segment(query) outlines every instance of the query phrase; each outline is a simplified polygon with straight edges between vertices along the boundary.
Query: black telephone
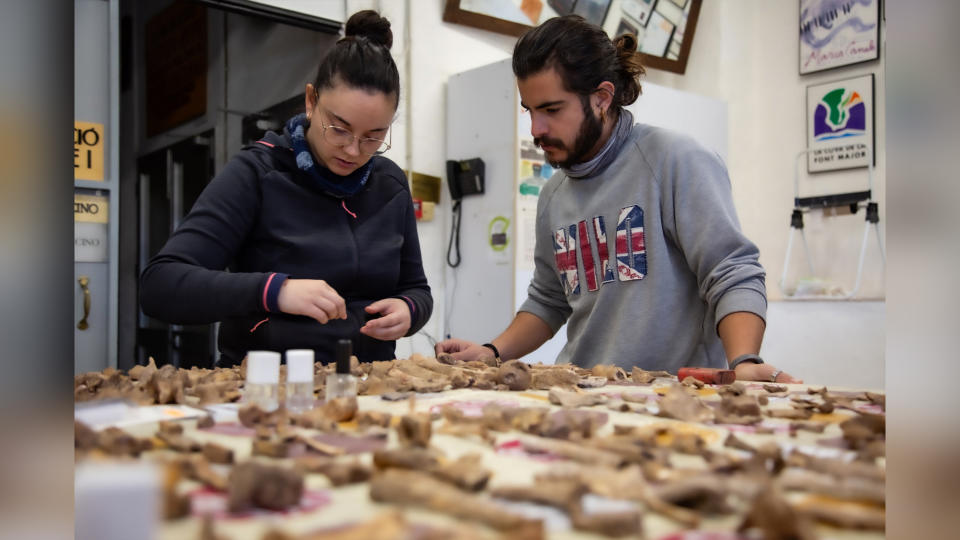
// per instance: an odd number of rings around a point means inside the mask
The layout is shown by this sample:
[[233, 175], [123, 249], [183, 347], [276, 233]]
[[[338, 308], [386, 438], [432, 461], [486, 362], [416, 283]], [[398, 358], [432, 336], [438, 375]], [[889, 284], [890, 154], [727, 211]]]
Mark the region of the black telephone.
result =
[[485, 165], [482, 159], [478, 158], [463, 160], [447, 160], [447, 181], [452, 199], [457, 202], [467, 195], [483, 194], [485, 185]]
[[453, 202], [452, 207], [452, 224], [450, 240], [448, 245], [447, 258], [448, 265], [455, 268], [460, 264], [461, 260], [459, 244], [460, 232], [461, 203], [464, 196], [469, 195], [484, 194], [485, 164], [479, 157], [465, 160], [447, 160], [447, 182]]

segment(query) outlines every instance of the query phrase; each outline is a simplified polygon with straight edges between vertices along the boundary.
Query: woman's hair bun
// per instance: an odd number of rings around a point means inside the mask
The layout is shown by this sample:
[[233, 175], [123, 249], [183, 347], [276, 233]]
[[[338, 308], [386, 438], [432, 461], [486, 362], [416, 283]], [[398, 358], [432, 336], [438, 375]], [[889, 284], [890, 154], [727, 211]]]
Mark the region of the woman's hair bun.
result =
[[392, 47], [393, 38], [390, 21], [380, 15], [376, 11], [370, 10], [363, 10], [352, 15], [346, 23], [345, 28], [345, 37], [364, 37], [389, 49]]

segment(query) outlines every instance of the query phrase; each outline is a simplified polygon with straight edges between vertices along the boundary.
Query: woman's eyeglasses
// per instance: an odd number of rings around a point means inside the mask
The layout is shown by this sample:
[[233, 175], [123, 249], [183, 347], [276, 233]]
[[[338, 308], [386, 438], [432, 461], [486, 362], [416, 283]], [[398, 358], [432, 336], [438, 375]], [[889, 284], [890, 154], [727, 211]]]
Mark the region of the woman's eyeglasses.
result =
[[[320, 123], [323, 130], [323, 135], [326, 141], [338, 147], [344, 147], [352, 144], [355, 139], [359, 141], [358, 145], [360, 152], [369, 155], [380, 155], [387, 151], [392, 146], [388, 142], [380, 139], [356, 136], [352, 132], [345, 128], [333, 125], [325, 125], [321, 118]], [[391, 141], [392, 139], [392, 130], [391, 133]]]

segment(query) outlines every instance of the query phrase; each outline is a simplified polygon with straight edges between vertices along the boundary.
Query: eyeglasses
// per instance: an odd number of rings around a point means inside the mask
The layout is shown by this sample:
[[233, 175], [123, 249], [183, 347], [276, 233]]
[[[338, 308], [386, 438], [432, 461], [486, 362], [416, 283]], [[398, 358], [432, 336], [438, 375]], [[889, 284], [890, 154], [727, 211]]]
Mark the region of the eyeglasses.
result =
[[[380, 139], [356, 136], [352, 132], [345, 128], [333, 125], [325, 125], [321, 118], [320, 123], [323, 130], [323, 135], [326, 141], [338, 147], [344, 147], [352, 144], [355, 139], [359, 140], [359, 151], [368, 155], [380, 155], [389, 150], [391, 144], [386, 141]], [[391, 142], [392, 140], [392, 131], [390, 131]]]

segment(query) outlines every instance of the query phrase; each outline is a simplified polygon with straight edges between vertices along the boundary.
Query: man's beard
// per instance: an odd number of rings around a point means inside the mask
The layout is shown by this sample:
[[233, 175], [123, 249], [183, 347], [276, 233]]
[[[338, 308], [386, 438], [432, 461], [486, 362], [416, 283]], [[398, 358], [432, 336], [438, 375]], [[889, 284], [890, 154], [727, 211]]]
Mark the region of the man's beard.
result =
[[[575, 139], [572, 151], [568, 151], [568, 156], [566, 160], [558, 162], [550, 161], [551, 166], [568, 169], [574, 165], [584, 162], [586, 157], [596, 144], [602, 133], [603, 124], [595, 114], [589, 104], [589, 100], [583, 103], [584, 117]], [[560, 149], [566, 149], [566, 145], [561, 140], [543, 137], [534, 139], [534, 143], [538, 146], [544, 144]]]

